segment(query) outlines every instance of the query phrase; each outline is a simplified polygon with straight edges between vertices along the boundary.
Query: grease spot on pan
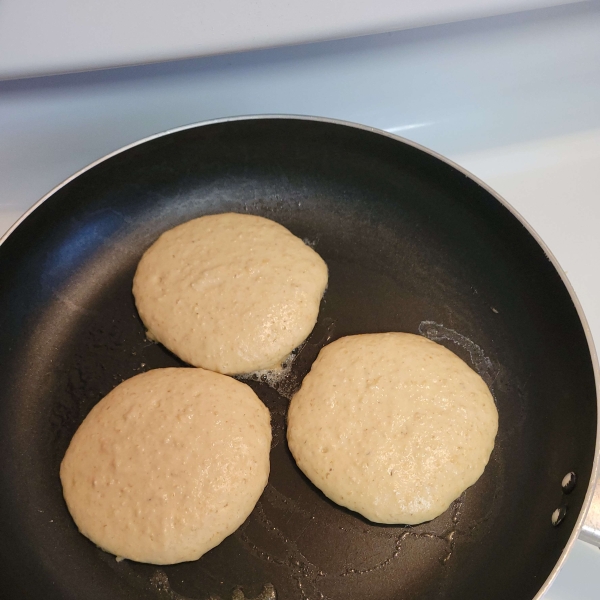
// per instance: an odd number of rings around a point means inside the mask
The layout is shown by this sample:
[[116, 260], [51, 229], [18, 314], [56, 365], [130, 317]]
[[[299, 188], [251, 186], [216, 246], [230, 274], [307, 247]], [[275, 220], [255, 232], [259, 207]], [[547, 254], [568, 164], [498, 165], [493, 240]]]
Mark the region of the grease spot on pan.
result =
[[369, 573], [383, 569], [401, 554], [403, 543], [407, 538], [437, 540], [442, 542], [446, 545], [445, 553], [440, 559], [440, 563], [445, 564], [449, 561], [452, 556], [454, 550], [456, 529], [460, 519], [463, 500], [463, 496], [452, 503], [452, 510], [451, 525], [447, 530], [440, 534], [426, 531], [414, 531], [410, 528], [399, 535], [395, 543], [395, 548], [393, 553], [390, 557], [379, 563], [367, 569], [349, 569], [341, 574], [341, 576], [356, 575], [360, 575]]
[[300, 386], [304, 377], [310, 368], [321, 348], [331, 340], [335, 327], [335, 320], [326, 317], [322, 322], [318, 322], [308, 339], [291, 353], [285, 360], [281, 369], [268, 369], [234, 377], [245, 382], [252, 381], [264, 383], [288, 400], [296, 393]]
[[[266, 489], [253, 514], [255, 523], [272, 538], [278, 542], [272, 546], [279, 550], [267, 550], [263, 544], [257, 542], [247, 526], [243, 526], [235, 535], [252, 555], [266, 562], [285, 568], [294, 582], [301, 598], [305, 600], [327, 600], [329, 597], [322, 586], [328, 583], [336, 587], [345, 579], [366, 576], [390, 567], [405, 551], [404, 546], [409, 539], [418, 540], [431, 540], [439, 545], [438, 560], [443, 566], [451, 559], [455, 546], [455, 538], [462, 510], [463, 500], [462, 496], [452, 504], [449, 525], [442, 531], [422, 530], [409, 526], [402, 526], [397, 529], [397, 534], [390, 539], [392, 546], [387, 556], [380, 556], [369, 565], [353, 566], [349, 564], [342, 570], [328, 569], [313, 559], [309, 559], [299, 545], [302, 534], [288, 535], [280, 523], [269, 516], [266, 509], [270, 506], [285, 515], [282, 523], [287, 523], [292, 519], [304, 517], [309, 521], [304, 529], [313, 527], [322, 532], [322, 524], [314, 522], [314, 518], [294, 500], [268, 484]], [[362, 536], [377, 537], [377, 532], [372, 532], [369, 528], [362, 531], [363, 525], [361, 531]], [[349, 525], [351, 529], [355, 528], [354, 519], [350, 516]], [[384, 533], [390, 529], [383, 528], [379, 533]]]
[[447, 340], [454, 343], [468, 352], [470, 356], [472, 365], [476, 372], [480, 375], [487, 385], [491, 388], [498, 375], [499, 371], [485, 354], [482, 348], [470, 339], [454, 330], [433, 321], [422, 321], [418, 329], [420, 334], [433, 341]]
[[[172, 590], [168, 577], [162, 569], [157, 569], [150, 579], [152, 586], [162, 594], [171, 600], [194, 600]], [[231, 600], [277, 600], [277, 595], [274, 586], [269, 583], [263, 585], [262, 592], [257, 596], [251, 598], [246, 596], [242, 588], [238, 586], [232, 591]], [[222, 600], [221, 596], [211, 595], [207, 600]]]

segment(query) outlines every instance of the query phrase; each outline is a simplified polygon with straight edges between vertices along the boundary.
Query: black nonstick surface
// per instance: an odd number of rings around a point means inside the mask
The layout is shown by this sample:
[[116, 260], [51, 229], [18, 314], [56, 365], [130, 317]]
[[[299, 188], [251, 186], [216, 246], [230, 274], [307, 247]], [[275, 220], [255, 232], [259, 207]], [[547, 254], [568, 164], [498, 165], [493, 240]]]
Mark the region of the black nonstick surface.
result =
[[[284, 600], [532, 599], [550, 574], [568, 540], [582, 506], [592, 470], [596, 433], [596, 401], [593, 366], [585, 334], [570, 294], [544, 251], [520, 221], [492, 194], [457, 169], [421, 149], [379, 133], [336, 123], [289, 118], [264, 118], [209, 124], [168, 134], [127, 149], [92, 167], [56, 191], [21, 223], [0, 248], [0, 598], [97, 600], [277, 598]], [[271, 411], [274, 428], [270, 483], [245, 525], [198, 561], [162, 567], [116, 560], [79, 534], [64, 504], [57, 470], [71, 437], [92, 406], [121, 381], [149, 368], [184, 365], [161, 346], [147, 341], [131, 295], [132, 276], [140, 256], [162, 231], [196, 216], [230, 211], [270, 217], [311, 243], [328, 264], [330, 279], [315, 329], [283, 383], [249, 382]], [[374, 525], [327, 500], [296, 468], [285, 442], [285, 416], [289, 399], [324, 344], [343, 335], [387, 331], [419, 332], [447, 346], [479, 371], [493, 391], [501, 419], [495, 449], [483, 476], [438, 519], [415, 527]], [[575, 471], [579, 481], [573, 493], [564, 495], [560, 482], [568, 471]], [[553, 528], [550, 515], [560, 505], [568, 508], [564, 522]]]

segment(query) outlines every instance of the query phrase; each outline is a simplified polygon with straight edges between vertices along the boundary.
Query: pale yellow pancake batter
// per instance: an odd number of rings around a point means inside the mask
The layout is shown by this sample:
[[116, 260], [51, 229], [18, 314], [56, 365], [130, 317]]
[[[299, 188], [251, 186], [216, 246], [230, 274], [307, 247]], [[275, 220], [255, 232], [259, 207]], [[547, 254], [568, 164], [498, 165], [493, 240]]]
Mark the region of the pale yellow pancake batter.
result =
[[261, 217], [231, 213], [200, 217], [167, 231], [147, 250], [139, 263], [133, 284], [136, 305], [150, 336], [190, 364], [226, 374], [239, 374], [278, 367], [291, 351], [307, 338], [315, 325], [321, 299], [327, 284], [327, 266], [315, 251], [281, 225]]
[[492, 395], [481, 377], [451, 351], [423, 337], [404, 333], [388, 333], [351, 336], [339, 339], [323, 349], [291, 402], [288, 418], [288, 443], [297, 464], [310, 480], [334, 502], [358, 512], [373, 522], [415, 524], [434, 519], [481, 476], [492, 452], [498, 425], [498, 414]]
[[235, 531], [251, 513], [267, 482], [271, 436], [269, 411], [248, 386], [229, 377], [200, 369], [167, 368], [150, 371], [127, 380], [118, 386], [94, 407], [76, 432], [61, 465], [60, 474], [66, 503], [79, 530], [101, 548], [120, 557], [156, 564], [168, 564], [197, 559]]

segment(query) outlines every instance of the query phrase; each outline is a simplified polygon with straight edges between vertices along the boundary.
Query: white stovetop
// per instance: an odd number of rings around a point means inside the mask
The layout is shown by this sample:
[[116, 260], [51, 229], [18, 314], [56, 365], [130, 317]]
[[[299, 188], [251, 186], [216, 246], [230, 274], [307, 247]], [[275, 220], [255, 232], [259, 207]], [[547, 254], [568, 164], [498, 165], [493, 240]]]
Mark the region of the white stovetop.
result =
[[0, 4], [0, 79], [69, 72], [220, 54], [384, 32], [571, 3], [579, 0], [432, 0], [421, 2], [409, 0], [294, 0], [283, 2], [279, 0], [221, 0], [217, 2], [208, 0], [56, 0], [49, 2], [42, 0], [3, 0]]
[[[440, 152], [472, 171], [506, 198], [540, 234], [568, 274], [588, 318], [596, 344], [600, 346], [600, 280], [595, 274], [600, 258], [600, 1], [350, 40], [100, 72], [0, 82], [0, 234], [36, 200], [68, 176], [107, 153], [148, 135], [192, 122], [242, 114], [311, 114], [355, 121], [395, 132]], [[556, 581], [547, 593], [546, 600], [596, 600], [600, 595], [600, 550], [578, 541]]]

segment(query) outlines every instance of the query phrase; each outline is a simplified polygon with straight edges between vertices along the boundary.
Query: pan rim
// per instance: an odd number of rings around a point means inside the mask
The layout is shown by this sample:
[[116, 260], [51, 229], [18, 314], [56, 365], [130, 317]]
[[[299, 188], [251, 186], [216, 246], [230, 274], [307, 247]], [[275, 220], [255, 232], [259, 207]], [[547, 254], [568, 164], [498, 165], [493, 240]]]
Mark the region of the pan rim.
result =
[[454, 168], [484, 189], [502, 205], [520, 222], [541, 248], [559, 275], [571, 298], [584, 331], [593, 366], [598, 411], [597, 415], [595, 453], [590, 479], [582, 507], [569, 538], [550, 574], [532, 600], [541, 600], [556, 578], [581, 531], [593, 498], [600, 469], [600, 384], [600, 368], [597, 354], [590, 327], [580, 302], [570, 281], [557, 259], [538, 233], [510, 203], [483, 181], [460, 165], [440, 154], [418, 143], [395, 134], [374, 127], [340, 119], [307, 115], [281, 114], [255, 114], [220, 118], [196, 122], [156, 133], [121, 147], [92, 162], [76, 172], [54, 187], [30, 207], [0, 238], [0, 248], [23, 221], [53, 195], [73, 180], [99, 164], [119, 154], [144, 143], [175, 133], [204, 126], [238, 121], [263, 120], [299, 120], [319, 122], [350, 127], [380, 135], [405, 144], [424, 152]]

